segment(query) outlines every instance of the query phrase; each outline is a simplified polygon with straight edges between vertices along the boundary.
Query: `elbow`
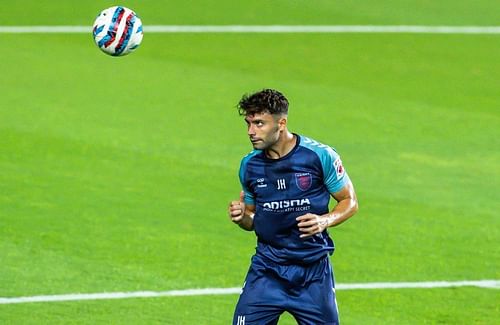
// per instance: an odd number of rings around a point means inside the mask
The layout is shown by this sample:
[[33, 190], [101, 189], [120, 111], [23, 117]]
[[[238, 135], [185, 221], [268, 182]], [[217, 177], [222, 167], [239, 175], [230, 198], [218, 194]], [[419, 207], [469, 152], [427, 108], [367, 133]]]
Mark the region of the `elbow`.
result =
[[353, 215], [357, 213], [359, 209], [359, 205], [358, 201], [356, 197], [355, 196], [352, 200], [352, 215]]

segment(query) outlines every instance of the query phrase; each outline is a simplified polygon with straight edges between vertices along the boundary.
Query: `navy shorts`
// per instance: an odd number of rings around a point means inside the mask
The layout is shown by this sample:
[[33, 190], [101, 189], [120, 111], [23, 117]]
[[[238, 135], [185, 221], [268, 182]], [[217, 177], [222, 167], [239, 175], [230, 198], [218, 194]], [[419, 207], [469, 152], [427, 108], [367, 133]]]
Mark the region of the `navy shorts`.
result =
[[277, 324], [280, 316], [285, 311], [290, 313], [300, 325], [317, 325], [321, 324], [338, 325], [339, 323], [332, 268], [328, 256], [310, 265], [283, 265], [277, 264], [262, 256], [254, 255], [233, 317], [233, 325], [267, 324]]

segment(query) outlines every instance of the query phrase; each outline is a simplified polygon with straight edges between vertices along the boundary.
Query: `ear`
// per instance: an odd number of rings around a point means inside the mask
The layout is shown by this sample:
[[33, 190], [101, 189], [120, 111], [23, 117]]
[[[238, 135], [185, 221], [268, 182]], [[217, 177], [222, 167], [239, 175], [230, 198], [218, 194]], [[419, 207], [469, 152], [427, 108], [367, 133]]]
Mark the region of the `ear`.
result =
[[287, 125], [287, 118], [285, 115], [284, 117], [280, 118], [278, 122], [279, 129], [280, 131], [284, 131], [286, 129]]

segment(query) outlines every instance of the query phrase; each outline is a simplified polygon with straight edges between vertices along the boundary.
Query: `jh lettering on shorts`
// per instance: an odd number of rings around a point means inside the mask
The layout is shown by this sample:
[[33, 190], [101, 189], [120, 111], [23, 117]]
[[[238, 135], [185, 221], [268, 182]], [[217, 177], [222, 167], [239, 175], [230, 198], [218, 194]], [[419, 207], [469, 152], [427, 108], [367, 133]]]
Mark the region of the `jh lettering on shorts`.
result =
[[238, 316], [236, 325], [245, 325], [245, 316]]

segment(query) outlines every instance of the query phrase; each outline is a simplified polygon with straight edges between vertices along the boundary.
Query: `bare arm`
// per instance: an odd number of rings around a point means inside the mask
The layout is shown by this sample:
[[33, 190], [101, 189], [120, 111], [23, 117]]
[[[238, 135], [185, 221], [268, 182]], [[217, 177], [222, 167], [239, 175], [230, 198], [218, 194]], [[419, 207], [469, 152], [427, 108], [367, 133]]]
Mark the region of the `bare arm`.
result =
[[234, 201], [230, 202], [228, 210], [229, 216], [232, 221], [237, 224], [243, 229], [249, 231], [253, 230], [253, 219], [255, 211], [255, 205], [249, 205], [244, 203], [244, 193], [245, 192], [241, 191], [240, 196], [240, 201]]
[[327, 228], [337, 226], [351, 217], [358, 211], [358, 203], [354, 188], [351, 182], [350, 182], [339, 191], [331, 194], [332, 196], [337, 202], [334, 208], [329, 213], [320, 216], [318, 215], [309, 213], [297, 218], [299, 230], [303, 233], [299, 236], [302, 238], [309, 237], [322, 232]]

